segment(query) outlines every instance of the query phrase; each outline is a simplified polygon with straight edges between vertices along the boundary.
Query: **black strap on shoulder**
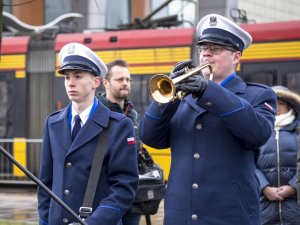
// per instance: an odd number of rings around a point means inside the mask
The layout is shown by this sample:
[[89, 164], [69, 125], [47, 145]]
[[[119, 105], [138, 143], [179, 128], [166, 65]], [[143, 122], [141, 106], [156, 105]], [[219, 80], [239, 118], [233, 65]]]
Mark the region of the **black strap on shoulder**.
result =
[[107, 147], [108, 136], [111, 126], [109, 121], [108, 127], [105, 129], [103, 131], [99, 136], [91, 168], [85, 194], [84, 197], [83, 203], [79, 210], [79, 214], [80, 218], [85, 219], [92, 213], [92, 206], [99, 178], [104, 157]]

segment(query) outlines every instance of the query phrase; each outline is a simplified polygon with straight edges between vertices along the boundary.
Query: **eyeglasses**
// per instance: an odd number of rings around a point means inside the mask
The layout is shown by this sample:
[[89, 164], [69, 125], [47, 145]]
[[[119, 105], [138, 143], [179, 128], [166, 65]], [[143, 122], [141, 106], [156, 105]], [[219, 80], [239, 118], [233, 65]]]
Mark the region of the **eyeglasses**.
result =
[[128, 83], [132, 82], [132, 79], [130, 78], [120, 77], [122, 78], [112, 79], [113, 80], [119, 83], [122, 83], [124, 80]]
[[224, 50], [233, 51], [231, 52], [235, 52], [238, 51], [234, 49], [226, 46], [218, 45], [199, 45], [197, 46], [198, 52], [199, 54], [203, 52], [208, 50], [208, 48], [210, 52], [214, 54], [219, 54]]

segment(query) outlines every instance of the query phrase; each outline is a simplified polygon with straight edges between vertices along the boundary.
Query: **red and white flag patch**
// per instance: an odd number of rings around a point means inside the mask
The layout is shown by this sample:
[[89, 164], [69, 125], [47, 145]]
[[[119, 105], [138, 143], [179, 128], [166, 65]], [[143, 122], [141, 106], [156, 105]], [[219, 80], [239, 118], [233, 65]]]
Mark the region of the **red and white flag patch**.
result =
[[264, 102], [264, 104], [267, 108], [273, 112], [274, 111], [272, 106], [267, 103], [268, 102]]
[[127, 138], [127, 142], [129, 146], [130, 145], [136, 144], [135, 139], [134, 137], [131, 137]]

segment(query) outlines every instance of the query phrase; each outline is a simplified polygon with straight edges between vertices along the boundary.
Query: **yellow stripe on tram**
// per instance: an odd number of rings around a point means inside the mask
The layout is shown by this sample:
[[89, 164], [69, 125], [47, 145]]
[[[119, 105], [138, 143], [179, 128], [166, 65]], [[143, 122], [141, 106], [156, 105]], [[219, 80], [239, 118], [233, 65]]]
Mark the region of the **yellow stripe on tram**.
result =
[[[176, 47], [156, 48], [134, 49], [112, 50], [108, 50], [98, 51], [94, 52], [106, 63], [107, 63], [118, 58], [122, 58], [126, 60], [130, 64], [128, 65], [134, 64], [134, 66], [130, 66], [131, 75], [150, 74], [164, 73], [168, 73], [173, 67], [175, 63], [184, 59], [190, 58], [191, 54], [191, 50], [190, 46], [185, 46], [183, 47]], [[56, 68], [59, 68], [58, 53], [56, 55]], [[56, 72], [56, 76], [61, 76], [61, 75]]]
[[[24, 138], [14, 138], [13, 145], [13, 155], [16, 160], [23, 166], [26, 168], [27, 164], [26, 151], [27, 150], [26, 143], [26, 139]], [[13, 168], [13, 175], [18, 177], [22, 177], [26, 176], [18, 167], [14, 165]]]
[[26, 76], [26, 74], [24, 70], [20, 71], [16, 71], [16, 76], [15, 74], [16, 78], [25, 78]]

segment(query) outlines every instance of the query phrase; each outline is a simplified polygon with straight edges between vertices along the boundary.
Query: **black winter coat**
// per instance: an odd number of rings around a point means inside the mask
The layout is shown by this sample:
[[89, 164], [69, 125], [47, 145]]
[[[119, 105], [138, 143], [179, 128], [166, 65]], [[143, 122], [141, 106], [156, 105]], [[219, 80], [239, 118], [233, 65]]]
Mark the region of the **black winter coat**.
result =
[[[256, 173], [258, 177], [261, 191], [265, 186], [278, 187], [284, 185], [289, 185], [296, 189], [296, 164], [298, 144], [298, 129], [300, 121], [296, 118], [292, 123], [280, 129], [278, 138], [279, 144], [279, 149], [277, 148], [276, 133], [275, 131], [267, 143], [261, 147], [259, 156], [257, 162], [257, 169]], [[261, 221], [263, 225], [300, 225], [300, 209], [297, 205], [297, 193], [282, 201], [270, 201], [261, 193], [260, 203], [261, 211]]]

